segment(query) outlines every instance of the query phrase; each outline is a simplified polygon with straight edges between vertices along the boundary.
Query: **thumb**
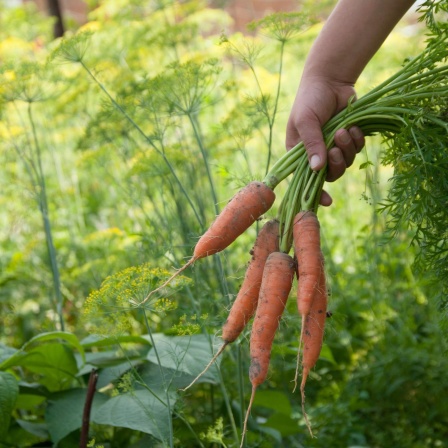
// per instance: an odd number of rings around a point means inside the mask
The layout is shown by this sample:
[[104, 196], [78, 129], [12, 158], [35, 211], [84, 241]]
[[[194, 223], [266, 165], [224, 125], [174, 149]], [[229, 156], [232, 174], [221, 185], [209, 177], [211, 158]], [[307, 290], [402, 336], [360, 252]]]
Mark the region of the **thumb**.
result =
[[325, 166], [327, 158], [327, 149], [324, 141], [320, 122], [317, 117], [313, 116], [304, 117], [294, 120], [293, 116], [291, 116], [287, 123], [286, 138], [286, 146], [288, 150], [297, 144], [297, 142], [302, 141], [305, 147], [310, 165], [311, 168], [316, 171], [321, 169]]
[[327, 158], [327, 149], [324, 141], [320, 121], [316, 118], [308, 118], [306, 119], [302, 119], [300, 123], [297, 124], [297, 128], [300, 138], [303, 142], [307, 153], [311, 169], [317, 171], [321, 169], [325, 166]]

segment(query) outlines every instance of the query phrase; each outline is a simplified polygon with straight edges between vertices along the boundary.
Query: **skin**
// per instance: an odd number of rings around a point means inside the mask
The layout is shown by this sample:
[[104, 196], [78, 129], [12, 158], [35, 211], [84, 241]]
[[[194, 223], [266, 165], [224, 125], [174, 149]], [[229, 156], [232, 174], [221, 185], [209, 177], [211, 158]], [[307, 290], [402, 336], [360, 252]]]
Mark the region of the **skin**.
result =
[[[338, 130], [335, 137], [336, 146], [327, 151], [321, 131], [322, 126], [333, 116], [347, 106], [349, 99], [356, 94], [355, 83], [367, 64], [399, 21], [414, 2], [410, 0], [339, 0], [312, 47], [306, 61], [299, 87], [291, 110], [286, 132], [286, 148], [290, 149], [299, 141], [304, 141], [311, 167], [315, 170], [322, 169], [328, 161], [327, 181], [332, 182], [342, 176], [347, 168], [352, 165], [356, 155], [363, 147], [365, 143], [363, 133], [356, 125], [347, 130], [343, 129]], [[321, 201], [321, 205], [331, 205], [331, 197], [324, 191]]]

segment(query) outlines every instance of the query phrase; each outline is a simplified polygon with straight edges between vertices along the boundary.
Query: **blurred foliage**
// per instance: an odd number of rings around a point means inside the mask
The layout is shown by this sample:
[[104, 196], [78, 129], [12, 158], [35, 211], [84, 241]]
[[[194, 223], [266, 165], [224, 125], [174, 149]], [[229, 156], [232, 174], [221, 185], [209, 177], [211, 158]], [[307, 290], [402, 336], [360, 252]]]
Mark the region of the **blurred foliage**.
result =
[[[247, 332], [224, 353], [219, 363], [186, 392], [180, 391], [201, 371], [221, 343], [216, 336], [239, 286], [259, 222], [222, 254], [198, 262], [145, 307], [134, 306], [189, 257], [198, 236], [240, 185], [263, 176], [269, 158], [282, 154], [285, 123], [306, 53], [322, 25], [310, 17], [322, 17], [322, 5], [306, 1], [310, 15], [277, 14], [253, 24], [251, 36], [230, 32], [231, 18], [221, 9], [211, 9], [203, 1], [94, 0], [87, 24], [58, 41], [51, 41], [52, 21], [40, 15], [30, 2], [19, 8], [0, 7], [0, 245], [0, 314], [0, 447], [79, 446], [82, 412], [92, 369], [99, 375], [92, 407], [89, 446], [120, 447], [237, 447], [249, 391]], [[307, 385], [307, 410], [318, 438], [310, 439], [302, 416], [299, 397], [291, 393], [300, 323], [294, 300], [290, 300], [274, 345], [269, 380], [259, 389], [250, 418], [247, 447], [372, 447], [431, 448], [447, 446], [448, 410], [444, 397], [448, 364], [436, 297], [439, 287], [431, 272], [413, 272], [416, 253], [410, 229], [399, 227], [393, 240], [385, 238], [387, 216], [375, 213], [388, 190], [391, 167], [381, 165], [381, 142], [372, 138], [345, 177], [327, 187], [336, 204], [319, 211], [331, 290], [331, 312], [322, 355]], [[357, 87], [360, 94], [391, 74], [407, 55], [416, 54], [424, 44], [422, 25], [410, 22], [398, 27], [366, 69]], [[297, 35], [289, 25], [304, 26]]]

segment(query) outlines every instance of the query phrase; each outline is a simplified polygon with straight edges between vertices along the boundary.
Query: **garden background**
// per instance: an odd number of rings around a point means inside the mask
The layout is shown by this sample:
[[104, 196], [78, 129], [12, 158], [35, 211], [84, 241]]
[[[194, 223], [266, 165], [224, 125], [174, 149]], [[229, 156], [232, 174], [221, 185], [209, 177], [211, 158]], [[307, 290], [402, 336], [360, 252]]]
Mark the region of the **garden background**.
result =
[[[262, 179], [268, 168], [284, 153], [285, 125], [307, 53], [334, 2], [304, 2], [297, 13], [272, 14], [243, 32], [233, 30], [232, 17], [222, 8], [199, 1], [101, 0], [91, 7], [86, 24], [68, 23], [64, 39], [53, 39], [53, 22], [30, 3], [9, 9], [0, 2], [0, 313], [0, 447], [79, 447], [89, 379], [98, 376], [91, 411], [88, 447], [238, 447], [250, 390], [248, 344], [249, 329], [225, 351], [218, 363], [187, 391], [180, 391], [200, 372], [220, 343], [220, 329], [240, 285], [259, 222], [222, 253], [199, 261], [143, 308], [135, 305], [189, 257], [196, 240], [235, 191], [252, 179]], [[259, 389], [252, 410], [245, 447], [424, 448], [448, 446], [447, 360], [440, 283], [433, 273], [415, 265], [418, 247], [412, 244], [415, 229], [405, 223], [389, 232], [387, 210], [381, 214], [394, 168], [381, 162], [383, 151], [380, 138], [372, 137], [343, 178], [325, 187], [335, 200], [331, 207], [318, 209], [331, 294], [323, 353], [307, 384], [307, 409], [316, 437], [311, 439], [302, 416], [299, 394], [292, 392], [300, 323], [293, 292], [275, 340], [268, 380]], [[405, 57], [413, 57], [424, 47], [426, 27], [413, 11], [403, 19], [362, 74], [356, 89], [360, 96], [399, 69]], [[265, 218], [275, 217], [276, 206]]]

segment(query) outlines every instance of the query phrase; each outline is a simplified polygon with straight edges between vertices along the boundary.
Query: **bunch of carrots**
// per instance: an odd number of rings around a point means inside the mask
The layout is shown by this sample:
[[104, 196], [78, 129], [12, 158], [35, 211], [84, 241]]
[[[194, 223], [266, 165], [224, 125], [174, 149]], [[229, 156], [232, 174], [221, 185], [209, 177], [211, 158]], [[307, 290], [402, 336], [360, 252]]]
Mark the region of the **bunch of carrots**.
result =
[[[277, 161], [264, 180], [251, 182], [234, 196], [199, 240], [189, 261], [162, 285], [147, 296], [143, 303], [153, 294], [163, 288], [177, 275], [198, 260], [224, 250], [272, 207], [276, 198], [274, 190], [279, 183], [291, 176], [288, 187], [279, 207], [278, 218], [267, 221], [259, 233], [254, 245], [244, 280], [222, 329], [223, 344], [206, 368], [210, 366], [229, 344], [235, 341], [253, 317], [250, 341], [250, 355], [251, 361], [249, 375], [252, 386], [252, 392], [244, 423], [243, 438], [246, 431], [248, 418], [257, 387], [266, 379], [274, 337], [296, 276], [298, 280], [297, 306], [302, 322], [295, 380], [297, 387], [299, 366], [303, 371], [300, 387], [304, 417], [311, 434], [311, 428], [304, 409], [306, 381], [309, 373], [318, 360], [323, 341], [327, 304], [327, 289], [324, 262], [320, 241], [320, 228], [317, 213], [326, 171], [313, 172], [310, 168], [303, 143], [300, 143]], [[380, 133], [386, 141], [411, 135], [414, 139], [406, 144], [417, 146], [419, 151], [425, 151], [423, 146], [425, 127], [430, 126], [433, 132], [437, 128], [442, 136], [448, 133], [448, 118], [442, 105], [448, 101], [448, 48], [446, 35], [438, 41], [434, 41], [418, 56], [406, 63], [398, 72], [345, 109], [328, 122], [323, 129], [328, 149], [333, 146], [335, 132], [341, 128], [348, 128], [355, 124], [361, 128], [366, 136]]]

